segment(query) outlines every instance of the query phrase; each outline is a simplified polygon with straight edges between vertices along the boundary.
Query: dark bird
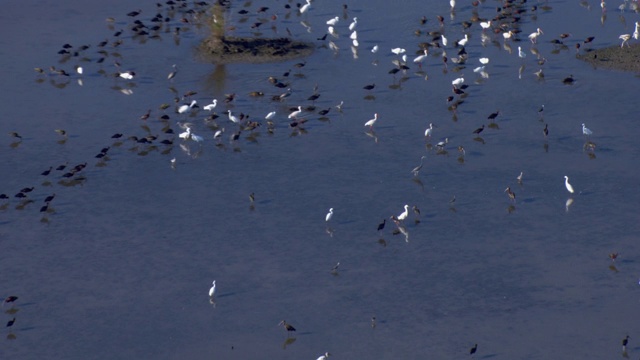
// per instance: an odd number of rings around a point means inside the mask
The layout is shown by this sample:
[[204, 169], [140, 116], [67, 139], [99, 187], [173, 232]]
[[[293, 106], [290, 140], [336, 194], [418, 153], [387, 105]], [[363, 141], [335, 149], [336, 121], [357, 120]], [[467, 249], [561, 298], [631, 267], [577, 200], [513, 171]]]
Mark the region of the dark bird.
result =
[[610, 252], [609, 257], [612, 261], [615, 261], [617, 258], [619, 254], [617, 253], [611, 253]]
[[54, 167], [50, 167], [49, 169], [42, 172], [41, 175], [46, 176], [48, 176], [52, 170], [53, 168]]
[[21, 193], [26, 193], [30, 192], [34, 190], [34, 187], [26, 188], [26, 187], [20, 190]]
[[549, 132], [548, 129], [548, 124], [545, 124], [545, 128], [543, 130], [544, 136], [547, 137]]
[[15, 316], [12, 320], [8, 321], [6, 327], [10, 327], [13, 326], [16, 320]]
[[478, 345], [476, 344], [470, 349], [469, 354], [471, 355], [476, 353]]
[[386, 223], [386, 219], [383, 219], [383, 222], [378, 225], [377, 230], [378, 231], [380, 231], [384, 229]]
[[595, 37], [591, 36], [593, 37], [589, 37], [584, 40], [585, 45], [586, 44], [589, 43], [593, 41]]
[[9, 297], [5, 298], [4, 303], [10, 303], [14, 302], [19, 298], [16, 296], [7, 296]]
[[44, 201], [45, 203], [49, 203], [50, 202], [55, 198], [56, 194], [54, 192], [54, 194], [47, 196]]
[[297, 329], [290, 324], [289, 324], [285, 322], [287, 321], [283, 320], [279, 323], [279, 325], [283, 325], [286, 330], [288, 334], [293, 331], [297, 331], [295, 330]]
[[6, 194], [2, 193], [4, 194], [0, 194], [0, 199], [7, 199], [9, 198]]
[[367, 85], [362, 88], [366, 90], [371, 90], [375, 88], [375, 84], [369, 84], [371, 85]]
[[485, 126], [483, 123], [482, 127], [478, 128], [472, 132], [475, 134], [479, 134], [484, 130]]
[[622, 346], [623, 352], [626, 352], [627, 350], [626, 348], [628, 344], [628, 340], [631, 338], [627, 335], [622, 341]]
[[121, 133], [117, 133], [111, 136], [111, 138], [117, 139], [115, 138], [120, 138], [124, 135]]
[[574, 81], [573, 75], [570, 75], [570, 76], [563, 79], [563, 83], [567, 85], [572, 84], [573, 84], [575, 80]]
[[138, 16], [142, 11], [141, 9], [137, 9], [139, 10], [133, 11], [128, 13], [127, 16], [134, 17]]
[[505, 191], [510, 199], [511, 200], [515, 202], [516, 196], [514, 192], [509, 188], [511, 187], [507, 187], [505, 190]]
[[56, 169], [56, 170], [60, 171], [65, 169], [68, 163], [64, 163], [66, 164], [59, 165]]
[[150, 116], [151, 112], [150, 108], [144, 115], [140, 116], [140, 120], [147, 120]]
[[22, 136], [20, 135], [16, 132], [9, 132], [9, 135], [16, 138], [21, 139], [22, 139]]
[[48, 209], [49, 205], [47, 204], [46, 204], [40, 208], [40, 212], [46, 212]]
[[499, 111], [496, 111], [496, 112], [489, 115], [487, 119], [492, 120], [494, 120], [499, 115]]

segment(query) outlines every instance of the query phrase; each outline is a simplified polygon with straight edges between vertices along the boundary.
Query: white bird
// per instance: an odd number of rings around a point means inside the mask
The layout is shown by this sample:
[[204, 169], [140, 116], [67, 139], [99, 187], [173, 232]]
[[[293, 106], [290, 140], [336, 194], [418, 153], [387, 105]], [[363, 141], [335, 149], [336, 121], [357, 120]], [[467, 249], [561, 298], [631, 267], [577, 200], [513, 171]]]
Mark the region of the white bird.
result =
[[401, 221], [405, 220], [408, 216], [408, 205], [405, 205], [404, 208], [404, 212], [397, 216], [397, 218], [400, 222]]
[[328, 29], [328, 33], [333, 36], [336, 37], [338, 37], [338, 35], [333, 26], [329, 26]]
[[458, 78], [457, 78], [452, 81], [452, 85], [454, 86], [458, 86], [464, 83], [464, 78], [462, 77]]
[[485, 57], [483, 58], [479, 58], [479, 62], [484, 65], [488, 64], [490, 60], [488, 60], [490, 59]]
[[225, 129], [223, 128], [219, 130], [217, 130], [214, 134], [214, 139], [217, 139], [221, 137], [223, 132], [224, 132]]
[[299, 8], [300, 14], [304, 14], [309, 8], [311, 5], [311, 4], [310, 0], [307, 0], [305, 5]]
[[332, 219], [334, 213], [333, 208], [330, 208], [328, 213], [326, 214], [325, 221], [328, 222]]
[[540, 28], [537, 28], [536, 32], [531, 33], [528, 37], [531, 41], [531, 42], [535, 44], [539, 35], [543, 34], [543, 33]]
[[357, 31], [353, 31], [350, 36], [350, 39], [353, 40], [357, 40], [358, 36], [357, 35]]
[[300, 106], [298, 106], [298, 110], [294, 111], [293, 112], [289, 114], [288, 118], [291, 119], [295, 119], [299, 115], [302, 113], [302, 107]]
[[522, 50], [520, 46], [518, 48], [518, 55], [520, 58], [524, 58], [526, 57], [526, 53], [523, 51]]
[[357, 25], [357, 17], [354, 17], [352, 22], [349, 26], [349, 29], [350, 31], [354, 31]]
[[467, 34], [465, 34], [463, 39], [462, 39], [458, 41], [458, 45], [462, 46], [464, 47], [467, 43], [469, 39]]
[[375, 52], [376, 54], [379, 48], [378, 45], [375, 45], [371, 50], [371, 52], [375, 54]]
[[481, 26], [483, 30], [487, 29], [491, 27], [491, 22], [490, 20], [485, 22], [480, 22], [480, 26]]
[[456, 3], [456, 0], [450, 0], [449, 2], [451, 7], [451, 11], [453, 11], [455, 7]]
[[78, 74], [82, 75], [83, 73], [83, 68], [80, 66], [76, 66], [75, 69]]
[[420, 164], [410, 171], [412, 172], [415, 177], [417, 177], [419, 173], [419, 172], [423, 166], [423, 161], [426, 156], [422, 156], [421, 159]]
[[637, 40], [640, 38], [640, 32], [639, 30], [640, 22], [635, 22], [635, 29], [633, 33], [633, 38]]
[[133, 79], [135, 75], [135, 73], [131, 71], [125, 71], [127, 72], [119, 73], [119, 77], [129, 80]]
[[403, 54], [407, 51], [403, 48], [393, 48], [392, 47], [391, 52], [397, 55]]
[[204, 141], [204, 138], [201, 136], [197, 135], [193, 133], [191, 133], [190, 139], [196, 142], [200, 142]]
[[426, 49], [424, 49], [424, 54], [416, 57], [413, 61], [414, 63], [418, 63], [421, 68], [422, 61], [423, 62], [428, 56], [428, 50]]
[[325, 354], [317, 358], [317, 360], [326, 360], [331, 354], [327, 352], [325, 352]]
[[512, 38], [513, 34], [514, 34], [513, 31], [509, 30], [511, 31], [505, 32], [502, 33], [504, 40], [508, 40]]
[[275, 117], [276, 113], [275, 111], [271, 111], [273, 112], [269, 112], [265, 117], [266, 120], [269, 120]]
[[336, 25], [339, 21], [339, 17], [337, 16], [327, 21], [326, 24], [332, 26]]
[[569, 182], [569, 180], [568, 176], [565, 175], [564, 177], [565, 179], [565, 185], [567, 189], [570, 193], [574, 193], [574, 190], [572, 186]]
[[195, 106], [197, 102], [198, 101], [194, 100], [189, 104], [185, 104], [179, 107], [177, 112], [181, 114], [184, 113]]
[[377, 122], [378, 118], [378, 114], [376, 112], [374, 115], [374, 118], [367, 121], [364, 125], [365, 126], [369, 126], [371, 130], [372, 129], [374, 124]]
[[231, 110], [228, 110], [228, 116], [229, 120], [235, 123], [239, 123], [240, 121], [236, 116], [232, 115], [232, 114]]
[[426, 129], [424, 135], [425, 133], [425, 137], [430, 137], [432, 134], [433, 129], [433, 125], [434, 124], [430, 123], [428, 128]]
[[621, 48], [624, 47], [625, 43], [626, 43], [629, 48], [631, 46], [628, 43], [632, 36], [629, 34], [623, 34], [619, 36], [619, 40], [620, 38], [622, 40], [621, 47]]
[[441, 35], [441, 39], [443, 46], [445, 46], [446, 47], [448, 42], [447, 38], [443, 35]]
[[185, 132], [183, 132], [179, 134], [179, 138], [187, 140], [188, 139], [191, 137], [191, 129], [188, 127], [187, 127]]
[[217, 105], [217, 99], [213, 99], [212, 103], [207, 105], [202, 108], [205, 110], [210, 111], [214, 109]]
[[209, 291], [209, 296], [212, 297], [215, 295], [216, 285], [216, 281], [214, 280], [212, 284], [212, 286]]
[[582, 131], [584, 135], [588, 136], [592, 135], [593, 132], [585, 126], [584, 122], [582, 125]]

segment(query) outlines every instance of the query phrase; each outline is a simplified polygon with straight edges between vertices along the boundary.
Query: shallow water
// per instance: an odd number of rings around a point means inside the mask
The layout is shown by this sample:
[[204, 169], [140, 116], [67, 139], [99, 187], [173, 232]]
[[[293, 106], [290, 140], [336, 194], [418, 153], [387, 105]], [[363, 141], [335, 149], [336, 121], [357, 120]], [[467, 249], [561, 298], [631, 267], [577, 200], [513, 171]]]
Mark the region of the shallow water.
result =
[[[296, 38], [318, 43], [319, 48], [308, 58], [284, 63], [216, 65], [197, 62], [193, 49], [207, 32], [194, 26], [177, 38], [169, 33], [142, 43], [128, 35], [117, 50], [122, 68], [134, 70], [139, 76], [129, 82], [101, 76], [98, 71], [115, 72], [112, 55], [99, 67], [95, 45], [129, 24], [130, 2], [34, 2], [6, 3], [2, 23], [16, 35], [0, 38], [0, 64], [4, 70], [1, 134], [16, 131], [24, 138], [0, 137], [0, 192], [13, 197], [0, 209], [0, 252], [2, 296], [16, 295], [16, 322], [0, 348], [0, 357], [87, 359], [138, 358], [313, 359], [328, 350], [336, 358], [414, 359], [463, 357], [478, 342], [478, 357], [543, 359], [554, 358], [610, 358], [620, 356], [621, 338], [630, 334], [629, 357], [638, 357], [634, 341], [639, 330], [633, 314], [638, 302], [637, 225], [636, 161], [638, 124], [634, 119], [637, 77], [627, 73], [597, 70], [575, 59], [574, 42], [595, 35], [593, 47], [614, 45], [620, 33], [631, 32], [638, 15], [609, 9], [603, 26], [598, 2], [589, 10], [573, 2], [538, 3], [537, 18], [526, 15], [521, 19], [522, 39], [537, 27], [544, 29], [536, 49], [546, 60], [544, 81], [532, 74], [539, 69], [528, 41], [513, 42], [510, 55], [498, 34], [493, 45], [481, 46], [479, 25], [470, 27], [467, 69], [445, 72], [436, 50], [421, 69], [391, 75], [392, 47], [403, 46], [412, 55], [426, 38], [413, 35], [414, 29], [437, 30], [436, 14], [444, 15], [449, 56], [456, 56], [452, 41], [463, 37], [460, 23], [470, 17], [474, 8], [460, 4], [452, 21], [448, 3], [349, 2], [348, 18], [339, 23], [338, 53], [320, 46], [326, 20], [342, 13], [341, 3], [314, 2], [308, 14], [285, 16], [284, 1], [233, 4], [230, 19], [242, 37], [256, 16], [243, 23], [237, 10], [270, 6], [280, 19], [274, 23], [279, 37], [289, 28]], [[274, 135], [267, 134], [265, 123], [252, 138], [246, 131], [234, 145], [228, 140], [235, 127], [222, 116], [216, 122], [227, 131], [218, 147], [202, 110], [190, 117], [166, 110], [175, 131], [175, 122], [190, 120], [205, 143], [155, 147], [124, 140], [118, 147], [110, 136], [117, 132], [130, 136], [162, 135], [159, 105], [191, 90], [201, 105], [232, 92], [238, 96], [228, 108], [257, 120], [273, 109], [278, 112]], [[325, 122], [310, 114], [303, 134], [288, 128], [288, 107], [306, 105], [316, 83], [322, 96], [315, 103], [318, 109], [333, 107]], [[404, 204], [421, 208], [420, 223], [410, 212], [406, 236], [391, 234], [396, 225], [388, 221], [383, 233], [374, 231], [381, 220], [400, 213]], [[82, 183], [65, 187], [59, 170], [44, 178], [40, 172], [64, 163], [88, 163]], [[455, 119], [445, 100], [451, 93], [450, 81], [463, 74], [469, 87]], [[63, 43], [92, 44], [89, 63], [72, 58], [62, 64], [57, 51]], [[79, 87], [75, 73], [70, 79], [37, 75], [31, 68], [55, 66], [70, 71], [80, 62], [86, 69]], [[266, 80], [289, 70], [293, 94], [282, 104], [269, 100], [282, 92]], [[346, 26], [357, 15], [360, 46], [357, 60], [351, 54]], [[472, 133], [498, 109], [497, 128], [486, 128], [479, 142]], [[550, 39], [569, 31], [568, 48], [555, 54]], [[484, 81], [472, 71], [481, 55], [491, 58]], [[595, 152], [584, 151], [583, 121], [594, 133]], [[492, 17], [499, 2], [485, 2], [477, 9], [481, 17]], [[366, 135], [363, 123], [379, 112], [374, 138]], [[31, 204], [21, 203], [12, 195], [32, 185]], [[299, 330], [289, 338], [277, 324], [284, 318]], [[140, 5], [145, 21], [155, 15], [155, 2]], [[206, 295], [213, 278], [218, 284], [215, 308]], [[44, 197], [56, 193], [49, 213], [39, 213]], [[577, 192], [572, 196], [564, 189], [563, 176], [568, 175]], [[439, 154], [433, 145], [448, 137], [447, 154]], [[425, 141], [423, 134], [430, 121], [435, 125], [433, 140]], [[514, 206], [502, 191], [509, 185], [518, 197]], [[323, 218], [331, 206], [336, 210], [328, 230]], [[174, 63], [180, 70], [172, 83], [165, 79]], [[409, 171], [427, 156], [417, 180]], [[110, 145], [107, 162], [93, 157]], [[621, 253], [612, 272], [608, 253]], [[65, 143], [53, 130], [62, 128], [70, 134]], [[570, 73], [578, 80], [570, 87], [561, 83]], [[249, 91], [265, 91], [264, 98], [249, 98]], [[517, 45], [528, 51], [525, 60], [517, 57]], [[153, 116], [145, 122], [138, 119], [150, 108]], [[525, 182], [518, 186], [516, 176], [523, 170]], [[377, 87], [369, 93], [361, 88], [373, 82]], [[549, 123], [549, 139], [541, 134], [545, 123]], [[299, 22], [303, 19], [312, 26], [309, 34]], [[430, 19], [424, 27], [418, 24], [422, 14]], [[368, 51], [375, 43], [381, 47], [377, 55]], [[467, 151], [459, 162], [458, 144]], [[342, 100], [345, 105], [341, 114], [334, 107]], [[116, 17], [111, 29], [103, 19]], [[292, 65], [304, 60], [307, 64], [299, 70]], [[544, 103], [543, 122], [536, 111]], [[338, 275], [329, 271], [339, 261]]]

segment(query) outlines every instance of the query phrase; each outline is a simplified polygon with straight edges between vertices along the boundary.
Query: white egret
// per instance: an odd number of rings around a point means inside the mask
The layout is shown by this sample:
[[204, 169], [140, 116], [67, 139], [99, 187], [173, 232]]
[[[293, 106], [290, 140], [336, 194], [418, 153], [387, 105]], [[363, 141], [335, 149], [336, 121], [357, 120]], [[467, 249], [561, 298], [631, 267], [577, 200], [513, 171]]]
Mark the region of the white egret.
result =
[[521, 184], [523, 180], [523, 171], [521, 171], [521, 173], [517, 176], [517, 180], [519, 184]]
[[441, 39], [443, 46], [445, 46], [446, 47], [448, 42], [447, 38], [443, 35], [441, 35]]
[[540, 28], [537, 28], [536, 32], [531, 33], [528, 37], [531, 41], [531, 42], [535, 44], [537, 40], [538, 36], [539, 36], [543, 33]]
[[327, 21], [326, 24], [332, 26], [336, 25], [339, 21], [339, 17], [337, 16]]
[[639, 32], [640, 22], [635, 21], [635, 29], [633, 33], [633, 38], [637, 40], [640, 38], [640, 30]]
[[75, 69], [78, 74], [81, 75], [83, 74], [83, 68], [80, 66], [75, 66]]
[[449, 3], [451, 7], [451, 11], [453, 11], [455, 7], [456, 3], [456, 0], [450, 0]]
[[430, 123], [428, 128], [426, 129], [424, 135], [425, 133], [425, 137], [431, 137], [433, 130], [433, 125], [434, 124]]
[[350, 31], [354, 31], [357, 25], [357, 17], [354, 17], [352, 22], [349, 26], [349, 29]]
[[337, 37], [337, 32], [336, 32], [334, 27], [333, 26], [329, 26], [328, 29], [328, 33], [335, 37]]
[[569, 180], [568, 176], [565, 175], [564, 177], [565, 179], [565, 185], [567, 189], [570, 193], [574, 193], [574, 190], [572, 186], [569, 182]]
[[197, 102], [198, 101], [194, 100], [189, 104], [185, 104], [179, 107], [177, 112], [181, 114], [186, 112], [195, 106]]
[[212, 103], [207, 105], [202, 108], [205, 110], [210, 111], [214, 109], [217, 105], [217, 99], [213, 99]]
[[480, 22], [480, 25], [483, 30], [485, 30], [491, 27], [491, 22], [490, 20], [485, 22]]
[[327, 213], [325, 217], [325, 221], [328, 222], [332, 219], [334, 213], [333, 208], [330, 208], [328, 213]]
[[468, 36], [469, 35], [465, 34], [463, 39], [462, 39], [458, 41], [458, 45], [459, 45], [464, 47], [467, 43], [469, 40]]
[[317, 360], [326, 360], [331, 354], [327, 352], [325, 352], [325, 354], [317, 358]]
[[584, 122], [582, 125], [582, 131], [585, 136], [589, 136], [592, 135], [593, 132], [585, 126]]
[[455, 79], [452, 81], [452, 85], [454, 86], [458, 86], [463, 84], [464, 82], [464, 78], [462, 77]]
[[399, 47], [397, 48], [393, 48], [392, 47], [391, 52], [397, 55], [403, 54], [407, 51], [403, 48], [399, 48]]
[[276, 113], [275, 111], [272, 111], [268, 113], [265, 117], [266, 120], [269, 120], [275, 117]]
[[201, 136], [197, 135], [193, 133], [192, 132], [190, 137], [191, 139], [192, 140], [196, 142], [200, 142], [204, 141], [204, 138]]
[[479, 58], [479, 62], [484, 65], [488, 64], [490, 60], [488, 60], [490, 59], [485, 57], [483, 58]]
[[302, 112], [302, 107], [300, 106], [298, 106], [298, 110], [294, 111], [293, 112], [289, 114], [288, 118], [291, 119], [296, 119], [298, 115], [300, 115]]
[[415, 168], [411, 170], [411, 172], [416, 178], [419, 174], [419, 172], [423, 166], [423, 161], [426, 156], [422, 156], [421, 158], [420, 165], [416, 166]]
[[299, 12], [300, 10], [300, 14], [304, 14], [309, 8], [311, 6], [311, 2], [310, 0], [306, 0], [306, 4], [301, 7], [300, 6]]
[[188, 127], [187, 127], [185, 132], [183, 132], [179, 134], [179, 138], [186, 140], [190, 138], [191, 136], [191, 129]]
[[357, 31], [353, 31], [350, 36], [350, 39], [353, 40], [357, 40], [358, 36], [357, 35]]
[[426, 60], [428, 56], [428, 50], [426, 49], [423, 50], [424, 53], [421, 55], [416, 57], [413, 61], [414, 63], [418, 63], [421, 68], [421, 66], [422, 62]]
[[513, 31], [509, 30], [511, 31], [505, 32], [502, 33], [504, 40], [508, 40], [512, 38], [514, 34]]
[[216, 139], [220, 138], [225, 130], [223, 127], [222, 129], [218, 130], [214, 133], [214, 139]]
[[364, 125], [365, 126], [369, 126], [371, 130], [376, 122], [377, 122], [378, 118], [378, 113], [375, 113], [374, 116], [374, 118], [367, 121]]
[[135, 72], [131, 71], [127, 71], [125, 72], [119, 73], [119, 77], [129, 80], [133, 79], [135, 75]]
[[216, 289], [216, 281], [214, 280], [212, 284], [212, 286], [209, 291], [209, 295], [210, 297], [214, 297]]
[[622, 40], [621, 47], [621, 48], [624, 47], [625, 43], [626, 43], [629, 48], [631, 46], [628, 43], [628, 42], [631, 38], [631, 35], [629, 34], [622, 34], [624, 35], [620, 35], [619, 38], [620, 39]]
[[372, 49], [371, 48], [371, 52], [375, 54], [378, 51], [379, 47], [378, 45], [374, 45]]
[[233, 115], [232, 114], [231, 110], [228, 110], [228, 116], [229, 120], [237, 124], [241, 121], [235, 116]]
[[405, 220], [408, 216], [408, 205], [404, 205], [404, 212], [397, 216], [397, 218], [400, 222], [401, 221]]

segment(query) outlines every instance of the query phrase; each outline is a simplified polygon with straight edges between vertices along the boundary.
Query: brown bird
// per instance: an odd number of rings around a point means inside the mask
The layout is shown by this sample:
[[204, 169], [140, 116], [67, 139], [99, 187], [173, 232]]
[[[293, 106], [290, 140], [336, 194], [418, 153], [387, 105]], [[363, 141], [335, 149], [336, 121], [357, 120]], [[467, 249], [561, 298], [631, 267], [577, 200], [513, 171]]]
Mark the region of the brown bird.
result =
[[277, 325], [283, 325], [286, 330], [287, 330], [287, 334], [288, 334], [293, 331], [296, 331], [295, 327], [294, 327], [290, 324], [289, 324], [285, 322], [287, 321], [283, 320]]
[[507, 187], [505, 190], [505, 191], [510, 199], [511, 200], [515, 203], [516, 199], [516, 195], [515, 194], [510, 188], [511, 187]]
[[478, 128], [472, 132], [475, 134], [479, 134], [484, 130], [485, 126], [483, 123], [482, 127]]

